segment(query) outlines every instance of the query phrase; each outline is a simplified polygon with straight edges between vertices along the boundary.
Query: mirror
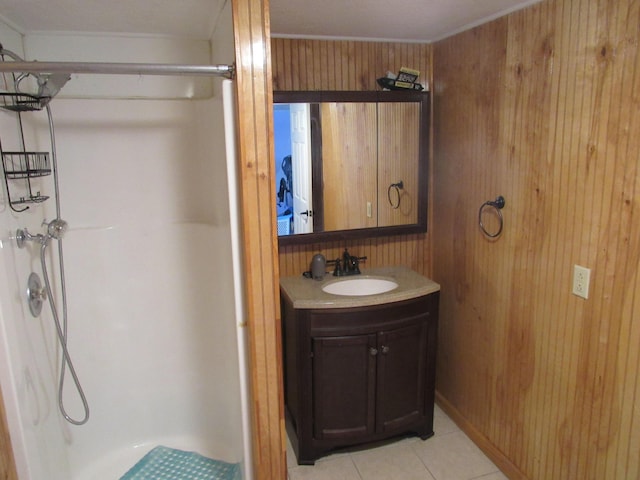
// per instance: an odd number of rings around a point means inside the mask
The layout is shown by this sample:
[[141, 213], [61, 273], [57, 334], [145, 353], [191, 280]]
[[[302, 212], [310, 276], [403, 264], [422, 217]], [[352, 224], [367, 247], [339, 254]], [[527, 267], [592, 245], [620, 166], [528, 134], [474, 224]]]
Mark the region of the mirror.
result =
[[425, 232], [427, 220], [427, 189], [429, 98], [428, 93], [396, 91], [359, 92], [314, 91], [310, 92], [274, 92], [274, 131], [276, 162], [276, 203], [279, 244], [286, 245], [377, 236]]

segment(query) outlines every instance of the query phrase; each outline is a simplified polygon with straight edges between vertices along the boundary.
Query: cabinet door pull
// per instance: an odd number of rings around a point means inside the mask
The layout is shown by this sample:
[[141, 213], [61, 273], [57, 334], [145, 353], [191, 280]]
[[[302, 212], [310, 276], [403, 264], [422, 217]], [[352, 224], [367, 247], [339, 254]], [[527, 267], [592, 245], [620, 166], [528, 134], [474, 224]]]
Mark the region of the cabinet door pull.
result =
[[381, 348], [381, 350], [383, 354], [387, 354], [389, 351], [389, 347], [385, 345], [384, 344]]
[[378, 349], [374, 347], [370, 347], [369, 350], [370, 355], [373, 356], [377, 356], [378, 354]]

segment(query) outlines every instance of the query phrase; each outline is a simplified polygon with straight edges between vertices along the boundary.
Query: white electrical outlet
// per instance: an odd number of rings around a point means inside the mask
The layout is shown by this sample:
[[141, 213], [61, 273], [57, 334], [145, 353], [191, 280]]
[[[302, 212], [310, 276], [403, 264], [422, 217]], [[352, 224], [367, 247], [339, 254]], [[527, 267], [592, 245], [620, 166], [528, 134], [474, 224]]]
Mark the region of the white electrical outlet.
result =
[[590, 277], [590, 269], [579, 265], [574, 265], [573, 284], [573, 288], [572, 293], [576, 295], [588, 300]]

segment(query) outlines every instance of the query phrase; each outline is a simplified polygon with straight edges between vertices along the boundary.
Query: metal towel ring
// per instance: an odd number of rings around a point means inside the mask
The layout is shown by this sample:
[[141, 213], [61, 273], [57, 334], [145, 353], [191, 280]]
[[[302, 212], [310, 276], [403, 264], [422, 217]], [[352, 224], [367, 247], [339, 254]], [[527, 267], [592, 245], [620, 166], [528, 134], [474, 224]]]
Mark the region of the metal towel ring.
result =
[[[388, 200], [390, 204], [393, 209], [398, 209], [400, 205], [401, 199], [401, 197], [400, 190], [404, 189], [403, 185], [403, 181], [401, 180], [397, 183], [393, 183], [389, 185], [388, 190]], [[397, 197], [397, 202], [394, 203], [391, 198], [391, 193], [392, 189], [395, 189]]]
[[[505, 202], [504, 197], [499, 196], [493, 201], [487, 201], [483, 203], [479, 210], [478, 216], [478, 220], [480, 228], [485, 235], [490, 238], [497, 238], [501, 234], [503, 227], [504, 221], [503, 216], [501, 210], [505, 206]], [[495, 211], [499, 218], [499, 228], [497, 232], [492, 234], [488, 232], [485, 228], [482, 221], [482, 211], [487, 207], [492, 207]]]

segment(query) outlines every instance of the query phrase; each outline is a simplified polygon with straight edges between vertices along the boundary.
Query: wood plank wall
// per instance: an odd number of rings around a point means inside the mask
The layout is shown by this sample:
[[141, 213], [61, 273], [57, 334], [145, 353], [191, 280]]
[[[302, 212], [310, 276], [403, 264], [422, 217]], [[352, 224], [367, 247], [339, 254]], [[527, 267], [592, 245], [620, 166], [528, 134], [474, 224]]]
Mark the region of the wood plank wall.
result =
[[[295, 39], [271, 38], [273, 84], [274, 90], [292, 91], [303, 90], [378, 90], [376, 79], [386, 74], [388, 70], [396, 73], [402, 65], [422, 71], [420, 81], [431, 83], [431, 46], [423, 44], [347, 41]], [[405, 265], [425, 274], [430, 274], [430, 233], [415, 235], [408, 235], [357, 241], [324, 243], [301, 246], [288, 246], [279, 250], [280, 272], [282, 276], [297, 275], [308, 269], [313, 254], [321, 252], [328, 258], [337, 258], [346, 246], [354, 254], [368, 257], [365, 267], [392, 265]]]
[[245, 274], [244, 285], [246, 304], [246, 316], [249, 340], [253, 430], [253, 452], [254, 475], [257, 480], [286, 479], [286, 447], [284, 427], [284, 413], [281, 334], [275, 217], [275, 189], [274, 180], [272, 90], [271, 81], [268, 0], [233, 0], [232, 6], [237, 71], [236, 76], [238, 111], [237, 119], [238, 153], [243, 229], [243, 247]]
[[[406, 103], [402, 104], [380, 103], [378, 107], [379, 122], [378, 141], [378, 170], [377, 181], [378, 187], [377, 196], [378, 226], [418, 223], [418, 204], [419, 200], [418, 177], [415, 173], [419, 167], [420, 125], [420, 108], [418, 104]], [[396, 194], [389, 192], [390, 185], [402, 181], [403, 189]], [[398, 208], [392, 208], [394, 203]]]
[[[342, 104], [327, 103], [320, 105], [320, 117], [322, 125], [322, 206], [324, 229], [332, 230], [373, 227], [377, 226], [378, 209], [375, 200], [377, 196], [377, 141], [378, 137], [377, 126], [377, 110], [375, 104], [355, 103]], [[367, 202], [373, 205], [373, 213], [367, 217]], [[349, 214], [345, 216], [345, 205], [349, 205]]]
[[[440, 400], [484, 444], [511, 461], [510, 477], [536, 479], [640, 479], [640, 283], [639, 274], [640, 251], [640, 2], [631, 0], [549, 0], [434, 44], [434, 160], [433, 221], [434, 279], [442, 284], [437, 382]], [[506, 198], [504, 232], [498, 240], [489, 240], [480, 233], [477, 222], [479, 205], [501, 194]], [[591, 268], [590, 298], [585, 300], [571, 294], [573, 264]]]
[[0, 391], [0, 479], [5, 480], [17, 480], [17, 474], [10, 437], [8, 430], [6, 415], [1, 388]]

